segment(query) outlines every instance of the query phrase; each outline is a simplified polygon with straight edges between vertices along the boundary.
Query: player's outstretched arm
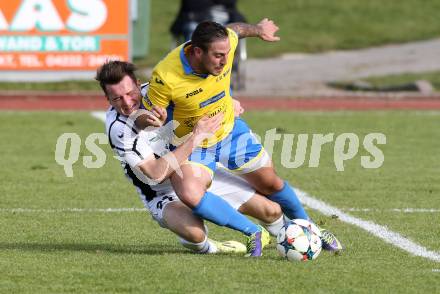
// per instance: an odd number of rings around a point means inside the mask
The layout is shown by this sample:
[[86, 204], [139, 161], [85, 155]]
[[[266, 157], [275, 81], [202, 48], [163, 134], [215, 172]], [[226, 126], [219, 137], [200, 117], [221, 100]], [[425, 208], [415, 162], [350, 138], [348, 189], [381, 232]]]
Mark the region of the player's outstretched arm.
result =
[[239, 38], [254, 37], [258, 37], [265, 41], [272, 42], [279, 41], [280, 37], [274, 35], [280, 29], [273, 21], [265, 18], [255, 25], [243, 23], [232, 23], [227, 25], [227, 27], [235, 31]]
[[178, 146], [176, 149], [162, 157], [157, 159], [150, 157], [136, 166], [142, 171], [142, 173], [151, 179], [159, 183], [168, 178], [172, 173], [178, 169], [182, 163], [186, 161], [195, 148], [202, 143], [202, 141], [211, 137], [220, 127], [223, 120], [223, 113], [220, 113], [210, 118], [206, 116], [200, 119], [195, 126], [192, 133], [188, 136], [184, 143]]

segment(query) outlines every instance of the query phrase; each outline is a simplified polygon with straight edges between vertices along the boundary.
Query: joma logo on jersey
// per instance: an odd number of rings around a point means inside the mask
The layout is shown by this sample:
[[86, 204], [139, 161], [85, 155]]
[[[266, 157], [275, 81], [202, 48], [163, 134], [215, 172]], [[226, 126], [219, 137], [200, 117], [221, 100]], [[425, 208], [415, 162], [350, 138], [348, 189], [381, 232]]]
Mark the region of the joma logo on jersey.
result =
[[188, 98], [192, 96], [196, 95], [204, 91], [202, 90], [204, 89], [200, 88], [196, 90], [189, 93], [186, 93], [186, 98]]

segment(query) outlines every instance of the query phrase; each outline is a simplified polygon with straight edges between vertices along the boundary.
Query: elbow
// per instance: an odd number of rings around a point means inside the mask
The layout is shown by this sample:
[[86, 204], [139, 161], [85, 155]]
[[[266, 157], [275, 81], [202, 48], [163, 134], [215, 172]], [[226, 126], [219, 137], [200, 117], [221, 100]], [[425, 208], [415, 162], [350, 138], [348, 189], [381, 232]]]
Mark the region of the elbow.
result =
[[166, 174], [164, 173], [157, 173], [153, 175], [150, 179], [154, 182], [156, 183], [154, 184], [159, 184], [166, 180], [167, 178]]
[[150, 182], [155, 182], [153, 183], [158, 184], [162, 182], [168, 178], [170, 173], [169, 169], [169, 165], [167, 161], [162, 158], [159, 159], [147, 160], [138, 165], [139, 170], [143, 173], [142, 174], [148, 178]]
[[152, 185], [156, 185], [159, 184], [164, 181], [164, 174], [157, 170], [151, 170], [142, 166], [139, 166], [139, 169], [146, 178], [147, 178], [148, 184]]

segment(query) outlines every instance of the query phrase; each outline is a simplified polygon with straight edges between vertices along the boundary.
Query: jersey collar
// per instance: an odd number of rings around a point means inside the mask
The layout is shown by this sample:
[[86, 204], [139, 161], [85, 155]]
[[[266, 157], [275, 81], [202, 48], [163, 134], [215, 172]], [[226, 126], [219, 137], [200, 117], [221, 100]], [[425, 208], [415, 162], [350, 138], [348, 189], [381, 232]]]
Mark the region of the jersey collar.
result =
[[180, 51], [180, 57], [183, 68], [185, 74], [188, 75], [192, 74], [202, 78], [207, 78], [208, 76], [208, 74], [200, 74], [194, 71], [189, 62], [185, 54], [185, 49], [192, 44], [188, 40], [182, 47]]

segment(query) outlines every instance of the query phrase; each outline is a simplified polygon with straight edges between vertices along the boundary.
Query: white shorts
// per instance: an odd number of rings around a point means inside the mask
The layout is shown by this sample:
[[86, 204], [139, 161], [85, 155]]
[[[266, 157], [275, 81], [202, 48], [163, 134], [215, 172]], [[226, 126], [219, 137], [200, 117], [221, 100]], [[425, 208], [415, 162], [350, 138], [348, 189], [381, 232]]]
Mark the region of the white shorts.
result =
[[[222, 168], [218, 168], [216, 172], [211, 187], [207, 190], [219, 196], [229, 203], [236, 211], [240, 206], [246, 202], [255, 194], [255, 190], [243, 179], [226, 171]], [[150, 202], [144, 203], [146, 207], [150, 212], [154, 220], [156, 220], [162, 227], [166, 227], [165, 223], [163, 220], [163, 211], [167, 204], [176, 201], [180, 201], [174, 191], [169, 191], [160, 194], [162, 195], [153, 198]]]

